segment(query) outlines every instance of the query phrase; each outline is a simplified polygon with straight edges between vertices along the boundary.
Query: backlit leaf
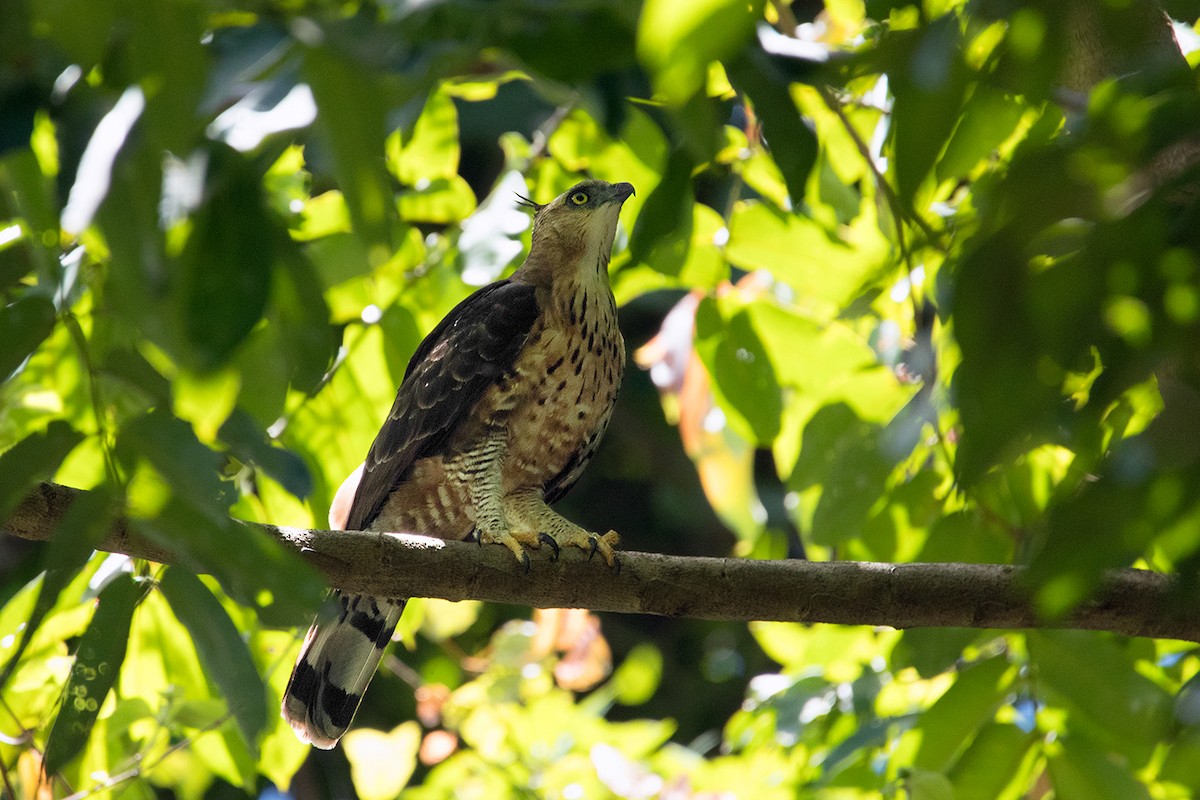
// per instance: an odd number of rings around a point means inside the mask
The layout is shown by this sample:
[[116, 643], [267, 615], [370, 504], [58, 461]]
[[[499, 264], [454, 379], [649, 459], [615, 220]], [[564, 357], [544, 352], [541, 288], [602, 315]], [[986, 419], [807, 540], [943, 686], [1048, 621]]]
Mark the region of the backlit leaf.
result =
[[306, 624], [324, 599], [326, 586], [319, 574], [296, 554], [260, 532], [228, 518], [220, 519], [201, 513], [187, 503], [172, 499], [152, 518], [131, 520], [130, 524], [140, 534], [175, 553], [181, 564], [194, 571], [213, 574], [231, 598], [248, 607], [254, 608], [265, 624], [279, 626]]
[[252, 750], [256, 750], [259, 736], [266, 723], [267, 710], [264, 686], [244, 641], [226, 611], [203, 583], [186, 569], [170, 566], [163, 573], [159, 586], [175, 614], [189, 631], [207, 675], [219, 688], [247, 743]]
[[0, 688], [6, 684], [26, 648], [45, 616], [54, 606], [63, 590], [83, 567], [93, 553], [93, 548], [107, 532], [112, 522], [113, 501], [108, 491], [102, 488], [78, 494], [57, 526], [46, 552], [44, 577], [38, 592], [36, 604], [30, 612], [14, 651], [8, 658], [0, 675]]
[[700, 89], [706, 76], [709, 62], [722, 59], [737, 51], [751, 34], [757, 3], [748, 4], [729, 0], [699, 0], [695, 2], [677, 2], [673, 0], [651, 0], [644, 4], [638, 31], [637, 54], [653, 75], [656, 89], [672, 103], [681, 104]]
[[119, 674], [125, 655], [131, 620], [141, 589], [131, 574], [121, 572], [100, 592], [95, 616], [79, 642], [71, 675], [63, 694], [63, 700], [47, 741], [44, 757], [46, 772], [54, 774], [83, 749], [102, 705]]

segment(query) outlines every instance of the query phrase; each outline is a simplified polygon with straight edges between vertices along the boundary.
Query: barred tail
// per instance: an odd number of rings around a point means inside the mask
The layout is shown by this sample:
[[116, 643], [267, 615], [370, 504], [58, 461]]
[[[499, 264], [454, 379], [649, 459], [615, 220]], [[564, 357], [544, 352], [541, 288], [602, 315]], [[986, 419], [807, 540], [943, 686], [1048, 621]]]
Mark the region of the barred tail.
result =
[[331, 749], [347, 730], [404, 609], [405, 600], [376, 598], [334, 591], [339, 610], [337, 619], [318, 616], [308, 633], [284, 694], [281, 713], [302, 741], [322, 749]]

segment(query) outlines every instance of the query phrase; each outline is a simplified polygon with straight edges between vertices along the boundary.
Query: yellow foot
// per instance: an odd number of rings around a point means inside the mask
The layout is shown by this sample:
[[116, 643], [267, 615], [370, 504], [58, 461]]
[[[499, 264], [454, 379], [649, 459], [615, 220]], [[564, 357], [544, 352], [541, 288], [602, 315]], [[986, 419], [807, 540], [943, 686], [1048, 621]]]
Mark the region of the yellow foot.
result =
[[544, 532], [508, 531], [476, 531], [475, 535], [479, 544], [500, 544], [509, 549], [528, 572], [531, 565], [528, 550], [540, 549], [544, 545], [552, 550], [552, 560], [557, 560], [563, 547], [578, 547], [588, 552], [589, 561], [598, 551], [610, 568], [620, 569], [620, 562], [615, 549], [619, 544], [620, 536], [613, 530], [601, 535], [572, 526], [572, 528], [559, 531], [554, 535]]
[[560, 548], [574, 546], [587, 551], [589, 560], [599, 551], [608, 566], [619, 570], [620, 564], [615, 548], [620, 544], [620, 535], [611, 530], [602, 535], [586, 531], [580, 528], [574, 528], [559, 532], [557, 536], [541, 535], [555, 542], [554, 547], [556, 558]]
[[[504, 546], [512, 552], [519, 562], [523, 564], [526, 572], [530, 570], [531, 564], [527, 549], [537, 549], [545, 541], [544, 534], [516, 532], [502, 529], [491, 531], [476, 531], [477, 540], [481, 546], [485, 544], [499, 544]], [[555, 545], [554, 549], [556, 557], [559, 549]]]

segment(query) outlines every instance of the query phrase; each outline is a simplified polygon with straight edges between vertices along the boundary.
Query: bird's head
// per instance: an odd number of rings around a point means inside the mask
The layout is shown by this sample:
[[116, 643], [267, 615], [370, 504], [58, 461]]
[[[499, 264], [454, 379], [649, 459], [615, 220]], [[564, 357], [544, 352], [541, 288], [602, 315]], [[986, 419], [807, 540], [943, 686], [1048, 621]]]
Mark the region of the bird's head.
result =
[[527, 265], [532, 269], [553, 264], [581, 264], [606, 266], [611, 254], [619, 213], [624, 201], [634, 194], [634, 187], [626, 182], [614, 184], [592, 179], [580, 182], [547, 204], [539, 204], [526, 200], [524, 204], [535, 210], [531, 249]]

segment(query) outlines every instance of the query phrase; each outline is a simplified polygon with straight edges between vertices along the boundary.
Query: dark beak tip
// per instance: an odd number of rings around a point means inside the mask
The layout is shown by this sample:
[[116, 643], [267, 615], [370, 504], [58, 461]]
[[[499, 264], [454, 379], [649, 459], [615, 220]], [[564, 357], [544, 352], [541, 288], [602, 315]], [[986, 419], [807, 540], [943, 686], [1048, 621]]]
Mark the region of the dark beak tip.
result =
[[629, 182], [622, 182], [615, 185], [617, 197], [622, 201], [626, 200], [629, 197], [636, 194], [634, 187]]

